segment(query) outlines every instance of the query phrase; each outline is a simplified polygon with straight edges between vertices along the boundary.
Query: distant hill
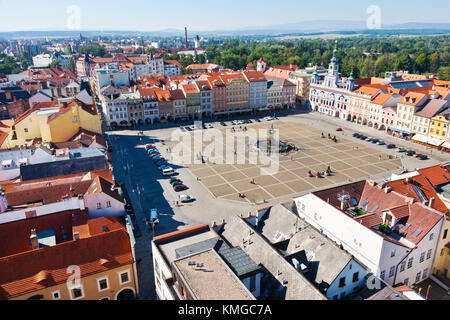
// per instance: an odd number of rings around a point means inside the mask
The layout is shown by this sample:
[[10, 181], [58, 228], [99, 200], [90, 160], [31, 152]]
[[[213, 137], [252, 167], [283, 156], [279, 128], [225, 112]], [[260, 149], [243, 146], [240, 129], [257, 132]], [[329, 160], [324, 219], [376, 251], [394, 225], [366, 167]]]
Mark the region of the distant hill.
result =
[[[412, 30], [417, 30], [418, 35], [419, 34], [450, 33], [450, 23], [433, 23], [411, 22], [400, 24], [384, 24], [380, 30], [372, 30], [368, 29], [365, 21], [324, 20], [314, 20], [295, 23], [261, 26], [255, 26], [236, 29], [203, 31], [188, 30], [191, 38], [193, 34], [204, 35], [237, 36], [250, 35], [265, 35], [270, 36], [282, 34], [336, 32], [358, 32], [362, 31], [366, 34], [373, 34], [378, 32], [383, 35], [383, 30], [396, 31], [394, 30], [402, 31], [409, 30], [408, 34], [413, 34]], [[170, 28], [157, 31], [123, 31], [119, 30], [97, 31], [28, 31], [0, 32], [0, 39], [41, 38], [49, 37], [54, 38], [60, 37], [71, 38], [79, 37], [80, 32], [86, 37], [111, 36], [118, 36], [131, 37], [136, 36], [159, 37], [170, 37], [177, 36], [184, 37], [184, 30]]]

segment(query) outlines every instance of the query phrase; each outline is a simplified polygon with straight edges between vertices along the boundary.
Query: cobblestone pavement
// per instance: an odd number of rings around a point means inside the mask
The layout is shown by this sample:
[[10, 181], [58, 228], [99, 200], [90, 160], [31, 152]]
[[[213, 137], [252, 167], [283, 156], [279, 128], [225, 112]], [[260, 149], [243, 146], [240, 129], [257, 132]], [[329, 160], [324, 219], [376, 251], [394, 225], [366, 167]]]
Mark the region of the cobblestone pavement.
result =
[[[141, 232], [141, 236], [136, 239], [136, 257], [139, 262], [137, 268], [141, 299], [148, 300], [156, 299], [153, 271], [151, 245], [153, 235], [144, 222], [144, 218], [149, 216], [151, 208], [158, 208], [160, 223], [154, 235], [163, 234], [199, 224], [210, 224], [214, 221], [219, 223], [235, 215], [245, 215], [261, 207], [274, 204], [291, 199], [295, 196], [300, 196], [306, 192], [282, 196], [263, 204], [253, 204], [223, 199], [215, 199], [202, 182], [197, 179], [188, 167], [176, 167], [179, 177], [190, 189], [182, 194], [189, 194], [197, 199], [194, 203], [176, 206], [179, 194], [175, 193], [170, 185], [169, 178], [161, 176], [150, 160], [145, 150], [145, 145], [151, 143], [156, 144], [163, 157], [170, 160], [170, 156], [164, 142], [170, 135], [174, 129], [164, 128], [144, 131], [144, 136], [139, 136], [139, 131], [135, 130], [114, 131], [105, 133], [114, 150], [111, 154], [114, 166], [113, 170], [116, 181], [125, 184], [131, 199], [136, 215], [135, 223]], [[382, 132], [338, 119], [331, 118], [314, 113], [280, 117], [280, 120], [296, 123], [302, 123], [332, 133], [338, 127], [343, 127], [344, 133], [336, 133], [339, 139], [340, 135], [366, 146], [366, 142], [351, 138], [352, 132], [357, 132], [383, 140], [387, 143], [393, 143], [404, 148], [416, 150], [423, 153], [427, 151], [424, 147], [389, 136]], [[409, 157], [401, 158], [403, 166], [409, 170], [429, 166], [450, 160], [450, 156], [434, 151], [430, 160], [422, 161]], [[381, 181], [389, 176], [391, 172], [385, 172], [372, 177], [375, 181]], [[380, 146], [374, 146], [386, 153], [398, 156], [400, 154]], [[212, 123], [215, 127], [220, 128], [220, 123]]]

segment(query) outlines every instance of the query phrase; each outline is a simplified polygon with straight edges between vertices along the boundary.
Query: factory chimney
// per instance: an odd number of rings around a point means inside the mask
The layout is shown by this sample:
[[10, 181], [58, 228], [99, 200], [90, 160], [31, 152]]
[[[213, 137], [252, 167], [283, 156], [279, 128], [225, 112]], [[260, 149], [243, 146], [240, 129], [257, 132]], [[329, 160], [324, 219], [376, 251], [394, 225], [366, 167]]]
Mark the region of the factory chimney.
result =
[[187, 27], [185, 27], [185, 48], [188, 49], [188, 38]]

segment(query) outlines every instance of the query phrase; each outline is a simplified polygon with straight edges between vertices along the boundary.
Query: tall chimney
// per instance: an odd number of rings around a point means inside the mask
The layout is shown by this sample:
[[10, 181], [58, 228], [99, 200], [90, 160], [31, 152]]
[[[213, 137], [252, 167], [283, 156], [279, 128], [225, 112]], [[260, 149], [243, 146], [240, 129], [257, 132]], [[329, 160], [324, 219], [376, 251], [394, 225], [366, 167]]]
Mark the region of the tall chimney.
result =
[[188, 49], [188, 38], [187, 27], [185, 27], [185, 48]]
[[341, 201], [341, 206], [340, 207], [342, 211], [345, 210], [345, 202]]
[[36, 229], [32, 229], [31, 232], [30, 239], [33, 251], [34, 250], [39, 249], [39, 242], [37, 234]]

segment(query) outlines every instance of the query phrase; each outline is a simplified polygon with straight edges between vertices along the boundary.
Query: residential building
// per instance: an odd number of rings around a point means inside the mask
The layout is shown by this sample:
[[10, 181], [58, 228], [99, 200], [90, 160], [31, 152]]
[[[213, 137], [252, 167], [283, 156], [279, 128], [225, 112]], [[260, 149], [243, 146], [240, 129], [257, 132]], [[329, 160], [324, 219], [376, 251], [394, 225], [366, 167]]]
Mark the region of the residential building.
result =
[[413, 198], [401, 194], [384, 185], [378, 185], [374, 182], [368, 181], [362, 181], [316, 192], [295, 199], [296, 207], [299, 216], [318, 229], [325, 235], [351, 254], [363, 264], [375, 275], [391, 285], [404, 283], [412, 285], [428, 278], [431, 274], [440, 234], [445, 219], [444, 214], [433, 208], [433, 202], [418, 202]]
[[245, 220], [255, 227], [255, 229], [271, 243], [286, 260], [290, 263], [312, 284], [330, 300], [344, 299], [350, 295], [355, 294], [366, 287], [366, 282], [370, 273], [348, 253], [341, 249], [332, 241], [328, 239], [292, 211], [295, 206], [294, 201], [288, 202], [259, 210], [256, 217]]
[[395, 110], [397, 106], [397, 102], [401, 99], [401, 96], [395, 94], [391, 94], [379, 93], [369, 104], [368, 126], [377, 129], [387, 131], [388, 129], [393, 123], [395, 115]]
[[[436, 126], [432, 126], [432, 119], [436, 116], [444, 111], [449, 108], [450, 104], [449, 102], [445, 100], [431, 99], [425, 104], [421, 110], [415, 113], [413, 117], [413, 121], [411, 126], [412, 130], [411, 131], [415, 134], [412, 140], [413, 142], [424, 145], [431, 148], [440, 149], [440, 146], [445, 142], [446, 128], [441, 126], [440, 122], [437, 123]], [[429, 137], [432, 132], [441, 139], [437, 138]]]
[[384, 93], [382, 89], [366, 86], [362, 86], [349, 94], [348, 113], [346, 119], [363, 125], [367, 125], [370, 127], [374, 127], [374, 123], [378, 125], [379, 114], [380, 108], [375, 108], [372, 102], [379, 94]]
[[249, 84], [249, 94], [250, 96], [249, 101], [249, 105], [253, 112], [267, 107], [267, 88], [268, 90], [267, 80], [262, 72], [254, 71], [246, 71], [242, 73]]
[[[2, 271], [0, 277], [0, 299], [17, 300], [125, 300], [134, 299], [138, 293], [138, 280], [136, 274], [133, 233], [129, 233], [130, 227], [123, 224], [119, 218], [113, 217], [90, 220], [88, 210], [71, 210], [63, 212], [22, 220], [0, 225], [0, 235], [3, 244], [0, 253], [0, 267]], [[79, 282], [70, 281], [70, 276], [79, 271]]]
[[249, 83], [245, 79], [242, 73], [227, 73], [225, 74], [221, 74], [220, 78], [226, 87], [226, 110], [228, 114], [238, 113], [249, 112], [251, 111], [250, 106]]
[[168, 89], [164, 86], [163, 88], [159, 88], [157, 87], [153, 88], [155, 92], [156, 96], [158, 100], [159, 113], [158, 113], [160, 122], [161, 121], [167, 121], [171, 119], [172, 119], [173, 113], [173, 103], [170, 90]]
[[128, 87], [130, 86], [129, 77], [129, 73], [125, 70], [121, 70], [116, 67], [105, 67], [107, 68], [97, 69], [94, 72], [94, 82], [97, 93], [97, 95], [100, 95], [103, 88], [112, 85], [118, 87], [124, 86]]
[[180, 89], [170, 89], [170, 91], [171, 99], [173, 103], [173, 107], [172, 118], [175, 119], [183, 120], [187, 119], [186, 98], [183, 91]]
[[165, 60], [164, 63], [164, 76], [167, 77], [172, 76], [176, 76], [181, 75], [181, 71], [183, 68], [181, 64], [178, 61], [174, 60]]
[[[448, 143], [450, 142], [450, 108], [447, 107], [435, 114], [431, 121], [429, 131], [428, 133], [430, 137], [441, 140]], [[450, 149], [450, 146], [446, 147]]]
[[189, 119], [194, 119], [198, 120], [202, 119], [201, 98], [200, 91], [196, 83], [194, 82], [192, 83], [187, 83], [180, 86], [186, 98], [186, 106], [187, 114]]
[[139, 86], [137, 90], [142, 100], [143, 112], [144, 122], [147, 124], [152, 124], [159, 119], [159, 104], [157, 96], [155, 90], [152, 88]]
[[267, 106], [269, 110], [271, 110], [282, 109], [283, 95], [283, 88], [281, 83], [280, 82], [282, 81], [277, 81], [277, 78], [274, 78], [274, 80], [268, 80], [267, 83]]
[[[128, 101], [122, 98], [122, 94], [127, 92], [127, 90], [109, 85], [109, 86], [102, 88], [101, 92], [99, 97], [103, 108], [102, 109], [104, 115], [104, 119], [107, 125], [115, 127], [125, 125], [129, 125]], [[141, 100], [141, 97], [136, 97], [136, 99]]]
[[207, 117], [211, 117], [212, 115], [212, 89], [208, 81], [206, 80], [196, 80], [196, 84], [197, 86], [200, 91], [200, 103], [202, 115], [202, 118]]
[[208, 73], [219, 72], [222, 67], [218, 65], [209, 63], [205, 63], [207, 64], [192, 64], [186, 67], [191, 70], [192, 70], [193, 73]]
[[96, 108], [93, 104], [88, 105], [76, 98], [74, 98], [66, 102], [57, 104], [53, 101], [49, 103], [38, 103], [15, 119], [9, 140], [10, 147], [20, 146], [31, 140], [38, 138], [45, 142], [66, 142], [78, 132], [82, 129], [101, 134], [101, 117], [98, 113]]
[[[159, 300], [253, 300], [260, 295], [261, 268], [240, 249], [231, 247], [216, 233], [215, 229], [204, 225], [194, 227], [155, 237], [152, 242], [153, 262], [156, 292]], [[211, 287], [211, 283], [216, 284]]]
[[226, 86], [219, 76], [215, 75], [216, 76], [207, 76], [207, 80], [209, 83], [212, 90], [212, 109], [214, 115], [219, 115], [226, 114], [226, 103], [227, 99], [226, 90]]
[[304, 107], [309, 106], [310, 95], [310, 87], [313, 75], [316, 70], [320, 80], [323, 79], [326, 74], [329, 73], [327, 69], [320, 66], [316, 66], [314, 67], [308, 67], [304, 69], [300, 69], [293, 72], [289, 75], [289, 80], [296, 84], [296, 95], [297, 101], [300, 105]]
[[420, 111], [424, 105], [428, 102], [429, 99], [426, 94], [412, 92], [408, 92], [398, 103], [396, 117], [394, 121], [393, 134], [397, 136], [407, 137], [411, 137], [412, 133], [412, 126], [414, 114]]

